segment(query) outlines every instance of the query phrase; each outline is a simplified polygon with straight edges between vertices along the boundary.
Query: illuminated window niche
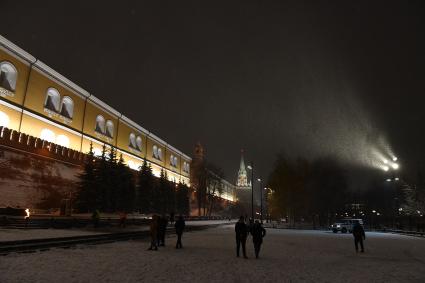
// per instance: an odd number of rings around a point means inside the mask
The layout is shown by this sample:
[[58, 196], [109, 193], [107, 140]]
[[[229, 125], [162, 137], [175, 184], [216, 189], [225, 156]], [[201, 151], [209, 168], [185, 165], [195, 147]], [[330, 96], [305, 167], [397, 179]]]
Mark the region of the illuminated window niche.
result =
[[18, 73], [14, 65], [11, 63], [7, 61], [4, 61], [0, 62], [0, 87], [1, 87], [13, 93], [15, 92]]

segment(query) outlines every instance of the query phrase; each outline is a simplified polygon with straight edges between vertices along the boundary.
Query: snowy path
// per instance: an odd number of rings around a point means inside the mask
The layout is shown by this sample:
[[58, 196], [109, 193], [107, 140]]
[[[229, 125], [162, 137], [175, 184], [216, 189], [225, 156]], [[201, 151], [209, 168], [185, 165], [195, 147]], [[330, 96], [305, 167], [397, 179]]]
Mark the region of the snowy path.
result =
[[75, 249], [58, 249], [30, 254], [11, 254], [0, 258], [0, 282], [150, 282], [306, 282], [425, 282], [425, 239], [391, 234], [367, 233], [366, 254], [355, 254], [351, 235], [343, 235], [320, 231], [276, 230], [268, 229], [260, 260], [254, 260], [251, 238], [248, 239], [248, 260], [235, 257], [233, 225], [229, 225], [203, 231], [184, 234], [183, 240], [184, 250], [175, 250], [172, 246], [175, 241], [174, 235], [167, 240], [170, 245], [157, 251], [145, 251], [148, 245], [146, 241], [123, 242], [94, 246], [82, 246]]

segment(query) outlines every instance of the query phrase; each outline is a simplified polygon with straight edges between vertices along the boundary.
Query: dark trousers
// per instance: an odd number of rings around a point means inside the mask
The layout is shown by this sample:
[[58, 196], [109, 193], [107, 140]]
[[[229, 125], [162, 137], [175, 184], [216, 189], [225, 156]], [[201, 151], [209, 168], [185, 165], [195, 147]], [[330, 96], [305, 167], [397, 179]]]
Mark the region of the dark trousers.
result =
[[236, 237], [237, 251], [237, 256], [239, 257], [240, 246], [242, 245], [243, 256], [246, 257], [246, 238], [240, 237]]
[[165, 246], [165, 231], [160, 231], [158, 234], [157, 243], [158, 241], [158, 246]]
[[363, 253], [364, 249], [363, 242], [363, 238], [361, 237], [355, 237], [354, 241], [355, 243], [355, 248], [357, 252], [358, 250], [358, 244], [360, 243], [361, 250]]
[[182, 237], [182, 233], [178, 233], [177, 235], [177, 239], [176, 248], [182, 248], [181, 237]]
[[256, 258], [258, 258], [262, 242], [253, 242], [254, 246], [255, 254]]

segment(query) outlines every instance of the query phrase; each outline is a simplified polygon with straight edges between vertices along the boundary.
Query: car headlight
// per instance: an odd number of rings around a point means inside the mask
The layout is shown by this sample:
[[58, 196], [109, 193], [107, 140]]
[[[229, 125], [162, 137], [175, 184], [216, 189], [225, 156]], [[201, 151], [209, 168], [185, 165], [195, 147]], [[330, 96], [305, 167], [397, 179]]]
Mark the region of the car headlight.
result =
[[340, 228], [342, 226], [338, 225], [337, 224], [337, 228]]

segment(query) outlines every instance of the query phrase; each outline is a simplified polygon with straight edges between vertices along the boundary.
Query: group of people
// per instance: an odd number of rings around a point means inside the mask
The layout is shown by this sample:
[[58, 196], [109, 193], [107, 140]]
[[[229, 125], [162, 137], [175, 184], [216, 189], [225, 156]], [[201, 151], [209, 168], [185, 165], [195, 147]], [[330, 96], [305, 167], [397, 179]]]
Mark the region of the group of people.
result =
[[[165, 216], [152, 215], [152, 220], [150, 226], [150, 231], [151, 241], [150, 246], [147, 250], [158, 250], [158, 246], [165, 246], [165, 239], [166, 231], [168, 224], [168, 218]], [[185, 222], [183, 217], [180, 215], [174, 225], [176, 231], [177, 239], [176, 245], [176, 249], [182, 248], [182, 244], [181, 240], [182, 236], [185, 226]], [[174, 221], [174, 214], [170, 214], [170, 220], [172, 224]]]
[[245, 222], [245, 217], [241, 216], [235, 226], [236, 240], [236, 254], [238, 258], [240, 254], [240, 247], [242, 246], [243, 257], [246, 259], [248, 258], [246, 254], [246, 242], [249, 232], [252, 236], [253, 244], [254, 246], [255, 256], [258, 260], [260, 249], [261, 249], [261, 245], [266, 234], [266, 230], [263, 227], [261, 223], [256, 219], [254, 223], [251, 219], [248, 225]]
[[[243, 258], [247, 259], [246, 248], [246, 241], [249, 234], [251, 234], [256, 258], [258, 259], [263, 239], [266, 235], [266, 231], [261, 223], [256, 219], [254, 223], [251, 218], [248, 224], [245, 223], [245, 218], [241, 216], [235, 226], [236, 240], [236, 256], [240, 257], [240, 248], [242, 247]], [[165, 236], [168, 223], [168, 218], [164, 216], [153, 215], [150, 227], [151, 242], [148, 250], [158, 250], [158, 246], [165, 246]], [[354, 238], [356, 252], [358, 252], [359, 246], [360, 244], [361, 252], [364, 252], [363, 240], [365, 240], [365, 233], [363, 228], [358, 221], [354, 225], [352, 230]], [[183, 216], [180, 215], [175, 222], [174, 226], [177, 236], [176, 249], [180, 249], [183, 247], [182, 242], [182, 236], [185, 226], [185, 222]], [[170, 215], [170, 220], [172, 224], [174, 221], [174, 215]]]

